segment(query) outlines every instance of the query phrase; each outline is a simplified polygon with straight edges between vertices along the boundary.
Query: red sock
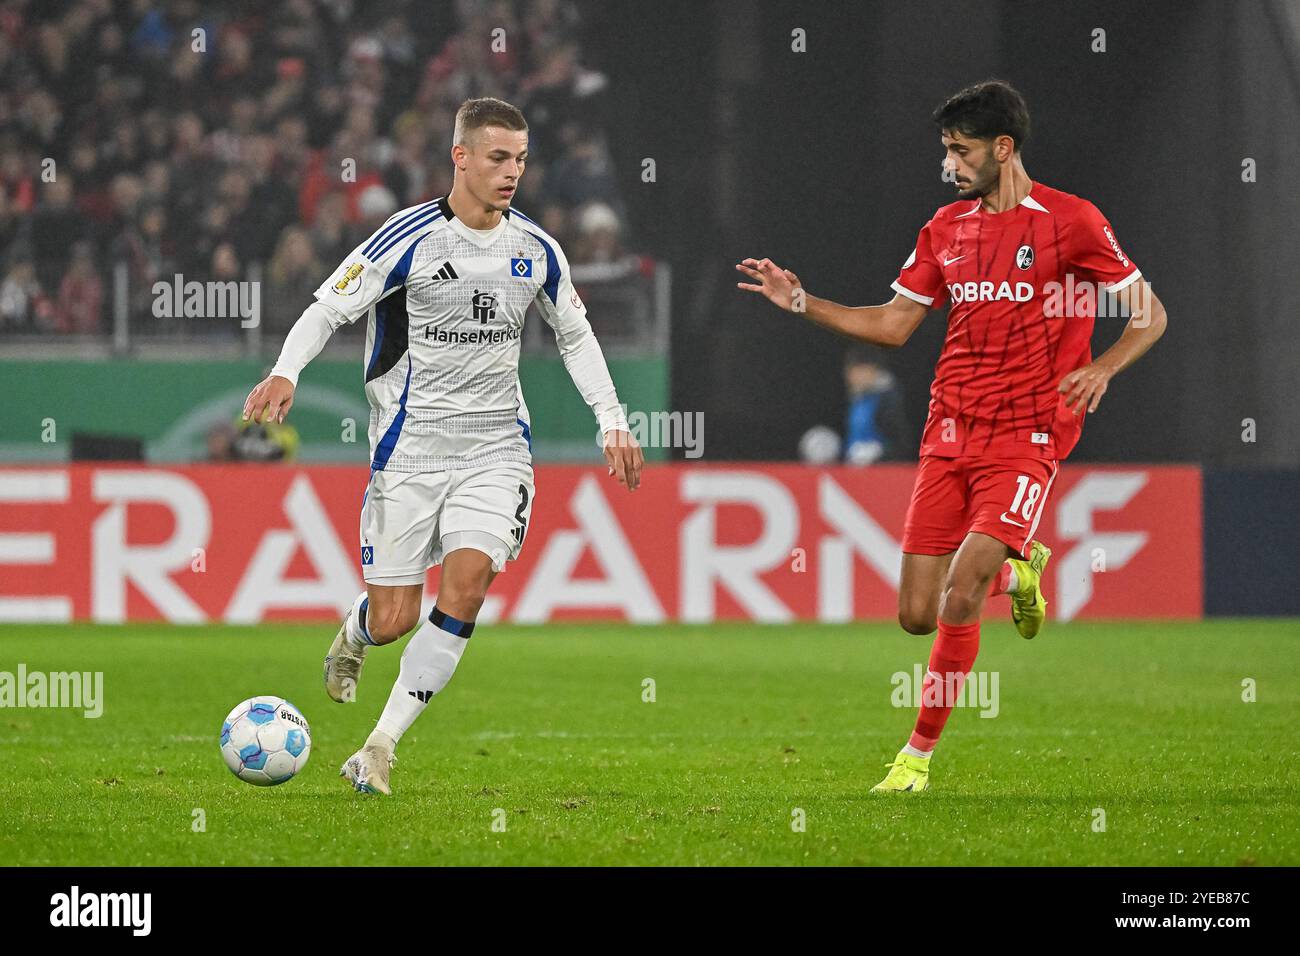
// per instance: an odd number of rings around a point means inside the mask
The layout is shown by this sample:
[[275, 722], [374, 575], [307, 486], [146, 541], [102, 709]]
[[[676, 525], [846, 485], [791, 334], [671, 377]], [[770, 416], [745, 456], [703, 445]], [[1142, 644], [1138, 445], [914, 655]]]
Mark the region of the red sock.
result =
[[973, 666], [979, 650], [979, 623], [964, 625], [951, 625], [940, 621], [929, 660], [929, 668], [923, 683], [920, 711], [908, 745], [920, 751], [932, 751], [940, 736], [967, 675]]
[[1004, 561], [991, 583], [989, 592], [989, 596], [995, 596], [1007, 593], [1010, 584], [1011, 566], [1008, 562]]

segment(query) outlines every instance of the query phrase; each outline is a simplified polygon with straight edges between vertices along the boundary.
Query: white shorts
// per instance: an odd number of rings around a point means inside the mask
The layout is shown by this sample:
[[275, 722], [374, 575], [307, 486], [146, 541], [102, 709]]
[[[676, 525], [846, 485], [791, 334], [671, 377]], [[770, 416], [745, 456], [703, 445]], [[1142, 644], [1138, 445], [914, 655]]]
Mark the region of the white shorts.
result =
[[419, 473], [376, 471], [371, 476], [363, 502], [360, 525], [361, 562], [364, 581], [387, 586], [424, 584], [429, 567], [440, 564], [445, 554], [460, 548], [473, 548], [490, 556], [495, 571], [502, 571], [507, 560], [517, 558], [524, 540], [534, 496], [534, 472], [529, 464], [507, 463], [472, 469]]

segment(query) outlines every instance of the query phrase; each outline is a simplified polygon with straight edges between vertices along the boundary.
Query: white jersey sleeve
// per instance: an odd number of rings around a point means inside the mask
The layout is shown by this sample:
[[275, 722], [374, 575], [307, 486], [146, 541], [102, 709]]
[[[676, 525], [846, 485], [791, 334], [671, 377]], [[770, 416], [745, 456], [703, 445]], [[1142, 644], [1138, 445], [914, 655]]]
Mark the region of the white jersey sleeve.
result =
[[287, 336], [279, 358], [271, 374], [287, 378], [296, 385], [300, 372], [322, 349], [334, 331], [365, 316], [376, 303], [405, 284], [412, 262], [412, 254], [419, 238], [441, 214], [437, 202], [400, 210], [354, 250], [314, 293], [316, 302], [307, 308]]
[[588, 321], [585, 308], [573, 284], [569, 264], [559, 245], [547, 243], [548, 262], [546, 280], [538, 291], [536, 300], [543, 316], [555, 331], [557, 343], [567, 371], [584, 399], [596, 416], [602, 433], [612, 430], [628, 430], [625, 411], [620, 404], [601, 349]]
[[369, 309], [382, 299], [404, 285], [411, 269], [413, 252], [420, 238], [441, 215], [436, 201], [404, 210], [396, 214], [353, 251], [324, 283], [315, 291], [315, 298], [351, 323], [367, 315]]
[[270, 374], [286, 378], [296, 386], [300, 372], [313, 359], [319, 354], [333, 332], [345, 323], [343, 316], [319, 302], [313, 302], [304, 312], [287, 335], [279, 357]]

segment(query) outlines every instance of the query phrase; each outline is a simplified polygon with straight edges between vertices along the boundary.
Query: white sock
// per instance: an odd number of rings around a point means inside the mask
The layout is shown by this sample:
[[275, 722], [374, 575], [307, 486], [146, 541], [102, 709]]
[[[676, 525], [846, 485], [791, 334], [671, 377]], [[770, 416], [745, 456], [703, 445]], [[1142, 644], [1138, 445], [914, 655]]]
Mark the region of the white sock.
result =
[[1005, 593], [1015, 593], [1018, 589], [1018, 579], [1015, 564], [1010, 562], [1006, 562], [1009, 568], [1009, 575], [1007, 589]]
[[345, 639], [355, 650], [367, 646], [375, 646], [376, 642], [370, 637], [368, 630], [363, 622], [368, 608], [368, 598], [367, 593], [363, 592], [354, 601], [345, 634]]
[[[376, 725], [376, 732], [384, 734], [396, 743], [424, 709], [431, 697], [442, 690], [450, 680], [467, 645], [469, 635], [461, 636], [460, 630], [467, 629], [472, 633], [472, 622], [467, 624], [443, 615], [436, 609], [409, 640], [401, 658], [399, 674], [386, 705]], [[432, 623], [437, 617], [443, 625]]]
[[913, 747], [909, 743], [902, 748], [902, 752], [914, 756], [922, 758], [927, 758], [931, 756], [934, 750], [927, 751], [923, 751]]

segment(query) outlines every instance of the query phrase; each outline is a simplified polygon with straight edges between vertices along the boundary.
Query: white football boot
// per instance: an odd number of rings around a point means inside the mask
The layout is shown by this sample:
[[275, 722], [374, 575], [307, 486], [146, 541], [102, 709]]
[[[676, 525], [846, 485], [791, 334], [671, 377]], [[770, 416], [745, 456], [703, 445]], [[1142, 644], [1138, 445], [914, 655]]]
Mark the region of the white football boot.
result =
[[356, 698], [356, 688], [368, 648], [365, 644], [358, 651], [347, 638], [347, 630], [354, 609], [349, 608], [342, 625], [332, 643], [324, 660], [323, 674], [326, 692], [330, 698], [337, 702], [354, 702]]
[[340, 769], [340, 776], [347, 778], [355, 790], [361, 793], [391, 795], [389, 781], [391, 766], [396, 758], [392, 753], [375, 746], [365, 746], [347, 759]]

